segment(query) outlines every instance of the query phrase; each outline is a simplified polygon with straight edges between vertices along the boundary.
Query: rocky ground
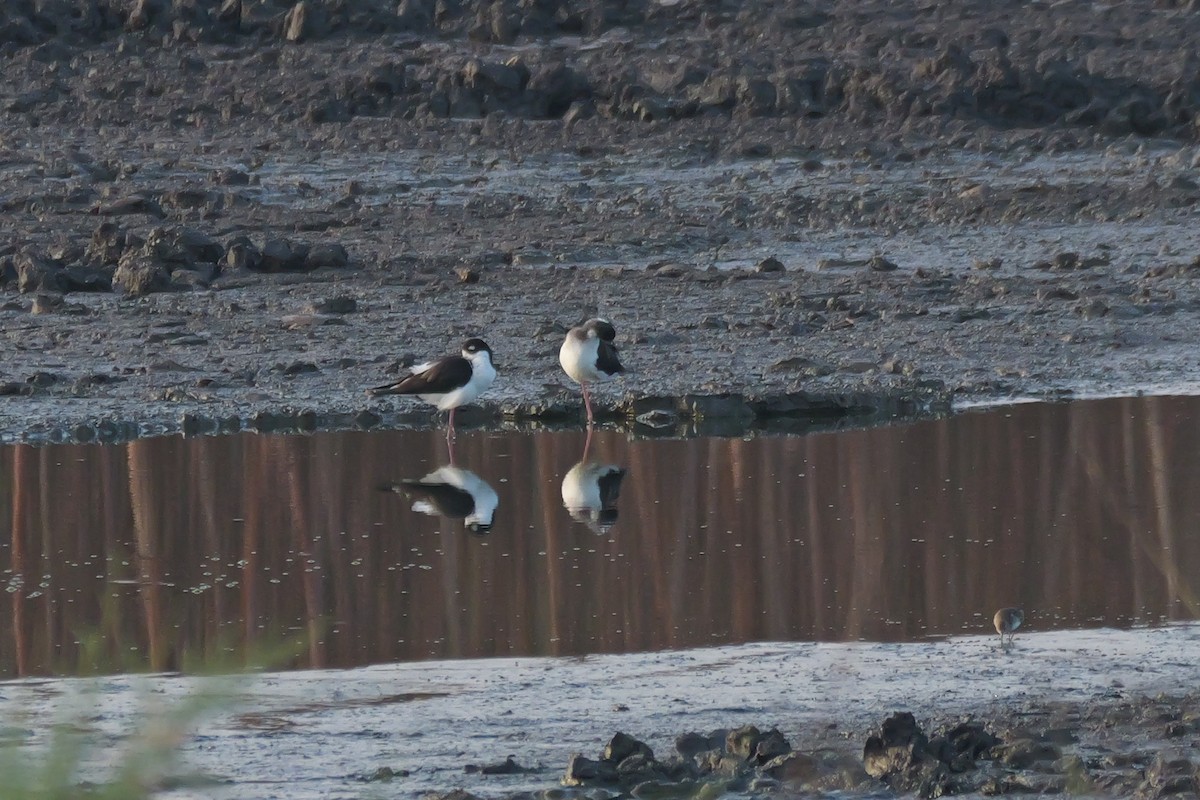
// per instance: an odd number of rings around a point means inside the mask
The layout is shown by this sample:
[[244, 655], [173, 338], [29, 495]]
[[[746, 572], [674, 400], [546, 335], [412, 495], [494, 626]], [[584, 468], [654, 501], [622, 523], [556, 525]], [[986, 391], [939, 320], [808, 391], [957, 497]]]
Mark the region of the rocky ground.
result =
[[578, 402], [553, 357], [564, 327], [596, 312], [615, 320], [633, 374], [602, 397], [610, 412], [654, 422], [867, 410], [885, 414], [937, 411], [956, 401], [1194, 388], [1197, 369], [1198, 80], [1194, 56], [1200, 19], [1188, 5], [1094, 7], [1085, 3], [821, 3], [306, 0], [302, 1], [20, 0], [0, 9], [0, 269], [7, 356], [0, 370], [0, 428], [5, 438], [111, 439], [157, 431], [428, 423], [428, 412], [368, 400], [363, 391], [411, 361], [450, 350], [469, 333], [489, 338], [502, 371], [478, 418], [577, 419]]

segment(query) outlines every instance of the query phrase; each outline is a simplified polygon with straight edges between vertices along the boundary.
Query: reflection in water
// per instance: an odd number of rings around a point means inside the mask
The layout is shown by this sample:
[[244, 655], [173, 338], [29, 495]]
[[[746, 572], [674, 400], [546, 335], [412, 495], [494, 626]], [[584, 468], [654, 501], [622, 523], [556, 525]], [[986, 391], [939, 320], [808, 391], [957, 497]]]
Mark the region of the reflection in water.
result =
[[403, 494], [415, 499], [411, 510], [424, 514], [463, 521], [467, 529], [474, 533], [485, 534], [490, 531], [499, 499], [493, 487], [473, 472], [450, 465], [445, 465], [418, 480], [404, 480], [391, 484], [386, 484], [381, 488]]
[[438, 657], [614, 652], [762, 640], [900, 640], [964, 632], [991, 633], [994, 609], [1016, 604], [1027, 612], [1022, 631], [1074, 626], [1149, 624], [1196, 617], [1200, 571], [1200, 435], [1198, 399], [1158, 398], [1025, 406], [908, 425], [844, 432], [746, 439], [631, 440], [613, 431], [596, 431], [597, 463], [619, 464], [635, 477], [621, 486], [621, 522], [599, 537], [575, 523], [559, 498], [584, 442], [584, 433], [462, 434], [457, 453], [497, 493], [504, 521], [489, 537], [466, 536], [460, 525], [423, 515], [376, 488], [381, 480], [442, 470], [444, 438], [432, 431], [152, 439], [112, 446], [0, 446], [0, 674], [8, 676], [77, 670], [80, 631], [101, 633], [104, 664], [153, 669], [177, 668], [187, 655], [213, 654], [275, 636], [305, 635], [309, 646], [296, 665], [339, 666]]
[[563, 505], [575, 521], [585, 524], [597, 533], [607, 533], [618, 520], [618, 510], [617, 505], [621, 483], [626, 474], [626, 470], [616, 465], [595, 462], [579, 461], [567, 472], [562, 481], [561, 492]]

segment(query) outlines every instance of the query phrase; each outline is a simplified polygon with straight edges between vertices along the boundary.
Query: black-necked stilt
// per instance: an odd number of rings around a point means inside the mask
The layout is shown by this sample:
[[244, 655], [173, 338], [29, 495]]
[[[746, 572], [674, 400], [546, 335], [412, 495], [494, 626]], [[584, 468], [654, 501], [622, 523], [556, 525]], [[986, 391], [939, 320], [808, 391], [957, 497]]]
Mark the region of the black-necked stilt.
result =
[[459, 407], [473, 402], [492, 384], [496, 376], [490, 347], [481, 338], [470, 338], [462, 346], [461, 355], [453, 355], [412, 367], [410, 374], [396, 382], [367, 390], [372, 396], [399, 395], [415, 395], [424, 401], [435, 405], [438, 410], [449, 410], [447, 439], [453, 438], [454, 429], [454, 412]]
[[1008, 644], [1012, 645], [1015, 632], [1021, 625], [1024, 619], [1024, 613], [1022, 609], [1011, 607], [999, 609], [995, 614], [993, 620], [994, 626], [1001, 639], [1001, 647], [1005, 647], [1005, 636], [1008, 635]]
[[614, 465], [583, 460], [573, 466], [564, 477], [561, 486], [562, 503], [574, 520], [587, 525], [596, 533], [605, 533], [617, 522], [620, 485], [626, 473], [624, 468]]
[[596, 318], [570, 329], [560, 349], [559, 360], [563, 369], [571, 379], [581, 385], [589, 425], [593, 422], [593, 412], [590, 402], [589, 383], [607, 380], [626, 370], [620, 361], [617, 347], [613, 344], [616, 334], [614, 326], [607, 320]]
[[428, 515], [463, 520], [467, 528], [474, 533], [485, 534], [490, 531], [495, 511], [498, 505], [498, 496], [489, 484], [473, 472], [447, 464], [418, 480], [403, 480], [396, 483], [384, 485], [380, 489], [403, 493], [414, 499], [412, 510]]

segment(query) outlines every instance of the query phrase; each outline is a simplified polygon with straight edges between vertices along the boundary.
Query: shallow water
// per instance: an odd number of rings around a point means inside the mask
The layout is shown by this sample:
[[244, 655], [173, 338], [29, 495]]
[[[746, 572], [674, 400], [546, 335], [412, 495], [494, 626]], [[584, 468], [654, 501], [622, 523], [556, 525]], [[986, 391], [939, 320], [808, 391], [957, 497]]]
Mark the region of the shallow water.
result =
[[[799, 436], [673, 440], [635, 439], [615, 430], [597, 430], [585, 461], [583, 432], [460, 432], [454, 461], [494, 489], [497, 505], [489, 532], [471, 532], [465, 521], [414, 512], [414, 500], [380, 487], [435, 471], [449, 460], [440, 431], [405, 431], [146, 439], [124, 444], [0, 447], [0, 581], [8, 588], [0, 624], [0, 674], [5, 677], [102, 669], [174, 669], [188, 659], [254, 651], [275, 638], [300, 634], [308, 645], [289, 667], [340, 667], [435, 658], [612, 653], [758, 641], [903, 641], [988, 630], [994, 608], [1022, 604], [1031, 630], [1133, 626], [1200, 617], [1200, 524], [1198, 398], [1129, 398], [1056, 405], [1031, 404], [912, 424]], [[564, 509], [563, 482], [580, 462], [625, 470], [617, 498], [602, 509]]]

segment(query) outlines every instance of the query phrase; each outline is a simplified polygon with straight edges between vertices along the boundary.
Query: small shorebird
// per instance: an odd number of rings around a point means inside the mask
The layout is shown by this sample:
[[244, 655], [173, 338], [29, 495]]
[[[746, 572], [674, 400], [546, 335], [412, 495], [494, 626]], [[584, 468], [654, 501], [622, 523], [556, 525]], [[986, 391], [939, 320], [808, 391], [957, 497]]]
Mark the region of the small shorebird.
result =
[[472, 533], [485, 534], [490, 531], [495, 511], [498, 505], [498, 497], [492, 486], [474, 473], [448, 464], [441, 467], [418, 480], [405, 480], [381, 486], [382, 490], [406, 494], [415, 500], [411, 508], [419, 513], [451, 519], [461, 519]]
[[994, 626], [1001, 639], [1001, 648], [1005, 647], [1005, 636], [1008, 635], [1008, 645], [1012, 645], [1015, 632], [1021, 625], [1024, 619], [1024, 613], [1022, 609], [1011, 607], [999, 609], [995, 614], [993, 620]]
[[425, 402], [435, 405], [439, 411], [449, 410], [447, 441], [454, 437], [454, 412], [458, 407], [474, 402], [496, 379], [491, 348], [480, 338], [470, 338], [462, 346], [461, 355], [453, 355], [414, 366], [408, 375], [393, 383], [367, 390], [373, 396], [400, 395], [415, 395]]
[[626, 473], [625, 469], [616, 465], [587, 462], [586, 458], [575, 465], [564, 476], [561, 486], [562, 503], [575, 521], [585, 524], [597, 533], [605, 533], [618, 521], [617, 505], [621, 483]]
[[589, 384], [610, 379], [626, 370], [620, 361], [617, 347], [613, 344], [616, 334], [614, 326], [607, 320], [595, 318], [569, 330], [559, 352], [559, 360], [563, 369], [570, 378], [581, 385], [589, 426], [593, 423], [594, 417], [589, 394]]

